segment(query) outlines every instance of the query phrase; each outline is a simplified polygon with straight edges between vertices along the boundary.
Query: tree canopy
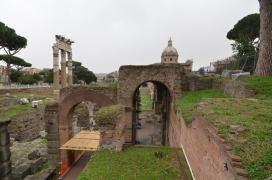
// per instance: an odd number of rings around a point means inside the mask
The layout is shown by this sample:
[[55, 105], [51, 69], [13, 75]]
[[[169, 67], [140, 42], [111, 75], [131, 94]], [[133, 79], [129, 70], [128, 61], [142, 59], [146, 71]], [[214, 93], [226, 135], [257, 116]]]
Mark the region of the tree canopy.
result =
[[4, 54], [0, 55], [0, 61], [3, 61], [8, 64], [9, 63], [10, 65], [14, 65], [15, 66], [17, 70], [19, 70], [23, 67], [31, 67], [32, 65], [32, 64], [27, 62], [23, 59], [15, 56], [7, 55], [2, 55]]
[[27, 39], [21, 36], [17, 35], [15, 30], [5, 25], [4, 23], [0, 22], [0, 49], [2, 49], [3, 48], [8, 55], [13, 55], [20, 51], [21, 49], [26, 47], [27, 43]]
[[238, 21], [234, 26], [234, 28], [230, 30], [227, 34], [227, 38], [241, 43], [246, 40], [251, 42], [255, 40], [257, 38], [259, 38], [260, 30], [260, 15], [258, 14], [251, 14], [247, 16]]
[[77, 61], [73, 61], [73, 67], [74, 65], [73, 74], [73, 79], [75, 83], [78, 83], [79, 80], [81, 80], [88, 84], [92, 82], [96, 82], [97, 79], [94, 73], [87, 68], [83, 66], [82, 67], [82, 63]]
[[246, 54], [255, 54], [257, 53], [259, 48], [260, 20], [260, 15], [258, 14], [251, 14], [247, 16], [238, 21], [234, 26], [234, 28], [230, 30], [227, 34], [227, 38], [231, 40], [233, 40], [236, 42], [232, 45], [234, 52], [235, 52], [240, 56], [242, 56]]

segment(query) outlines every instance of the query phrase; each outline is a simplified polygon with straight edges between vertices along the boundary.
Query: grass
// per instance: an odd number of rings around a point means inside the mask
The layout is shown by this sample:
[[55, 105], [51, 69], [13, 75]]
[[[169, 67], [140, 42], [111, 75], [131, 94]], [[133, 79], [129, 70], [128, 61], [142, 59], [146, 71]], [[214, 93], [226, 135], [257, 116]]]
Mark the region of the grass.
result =
[[122, 111], [125, 108], [121, 105], [110, 105], [112, 106], [108, 106], [100, 108], [96, 113], [94, 119], [98, 126], [99, 125], [114, 125], [117, 117]]
[[117, 91], [117, 83], [94, 83], [96, 84], [91, 84], [87, 86], [89, 88], [94, 90], [98, 90], [109, 89], [115, 91]]
[[255, 91], [256, 93], [255, 97], [259, 99], [272, 99], [272, 76], [263, 77], [257, 76], [251, 76], [249, 77], [245, 77], [238, 79], [246, 83], [248, 87], [249, 87]]
[[210, 89], [209, 90], [205, 90], [197, 91], [186, 92], [177, 102], [176, 100], [176, 108], [180, 109], [182, 111], [184, 120], [187, 125], [191, 123], [192, 119], [192, 115], [195, 108], [198, 102], [199, 102], [205, 98], [224, 98], [227, 96], [222, 92], [218, 90]]
[[144, 111], [152, 111], [152, 102], [150, 92], [148, 87], [140, 87], [139, 90], [140, 90], [141, 110]]
[[31, 107], [32, 109], [31, 104], [24, 105], [18, 104], [19, 105], [15, 105], [6, 107], [5, 111], [1, 113], [1, 117], [2, 116], [5, 118], [12, 118], [16, 116], [16, 115], [20, 113], [31, 109]]
[[[250, 179], [264, 179], [269, 177], [272, 173], [272, 109], [271, 111], [272, 104], [272, 100], [244, 99], [237, 99], [228, 98], [224, 99], [210, 99], [203, 102], [207, 103], [206, 107], [196, 110], [203, 115], [207, 120], [215, 126], [219, 128], [219, 132], [234, 148], [235, 153], [242, 157], [242, 161], [247, 170], [249, 174]], [[235, 134], [229, 133], [230, 125], [239, 125], [244, 128], [244, 130]]]
[[[213, 125], [219, 129], [219, 133], [233, 148], [236, 154], [242, 157], [242, 162], [247, 170], [250, 179], [265, 179], [272, 175], [272, 109], [271, 111], [272, 103], [272, 76], [264, 77], [250, 76], [252, 77], [245, 77], [238, 79], [244, 82], [247, 86], [255, 91], [255, 95], [250, 98], [227, 98], [222, 92], [214, 90], [206, 90], [202, 91], [188, 92], [180, 99], [176, 103], [176, 107], [182, 110], [182, 112], [187, 125], [191, 122], [193, 113], [198, 113], [206, 119]], [[234, 133], [230, 133], [230, 125], [237, 125], [242, 128]], [[203, 106], [196, 107], [198, 102], [203, 102]]]
[[[182, 164], [177, 160], [175, 150], [171, 149], [167, 147], [151, 148], [144, 147], [132, 147], [126, 146], [123, 151], [119, 152], [114, 152], [106, 150], [102, 150], [95, 153], [95, 154], [89, 162], [78, 178], [78, 180], [86, 180], [93, 179], [102, 180], [106, 179], [119, 180], [133, 179], [150, 180], [163, 180], [188, 179], [192, 179], [188, 167], [184, 158], [181, 160]], [[155, 157], [154, 153], [159, 151], [164, 153], [164, 157], [160, 158]]]
[[141, 95], [141, 110], [144, 111], [152, 111], [152, 103], [151, 96], [149, 95]]

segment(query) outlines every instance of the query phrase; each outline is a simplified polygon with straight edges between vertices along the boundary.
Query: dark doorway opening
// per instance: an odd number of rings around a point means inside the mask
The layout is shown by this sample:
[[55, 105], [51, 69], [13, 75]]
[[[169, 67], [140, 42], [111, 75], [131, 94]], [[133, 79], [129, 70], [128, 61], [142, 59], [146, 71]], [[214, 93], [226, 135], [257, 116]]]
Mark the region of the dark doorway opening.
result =
[[159, 82], [155, 81], [149, 81], [143, 83], [139, 85], [135, 91], [133, 99], [134, 113], [133, 112], [132, 139], [134, 144], [149, 145], [161, 146], [162, 145], [168, 145], [168, 134], [169, 114], [170, 110], [171, 98], [168, 88], [163, 84]]

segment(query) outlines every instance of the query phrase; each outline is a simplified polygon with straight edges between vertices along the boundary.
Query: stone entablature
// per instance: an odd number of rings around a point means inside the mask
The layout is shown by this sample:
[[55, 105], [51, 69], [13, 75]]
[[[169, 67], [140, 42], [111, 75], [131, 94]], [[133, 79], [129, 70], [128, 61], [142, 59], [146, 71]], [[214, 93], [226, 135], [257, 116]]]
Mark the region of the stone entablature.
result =
[[56, 46], [60, 49], [64, 50], [64, 51], [72, 53], [70, 52], [72, 52], [72, 48], [71, 47], [72, 43], [73, 43], [75, 42], [71, 40], [64, 37], [60, 35], [56, 35]]

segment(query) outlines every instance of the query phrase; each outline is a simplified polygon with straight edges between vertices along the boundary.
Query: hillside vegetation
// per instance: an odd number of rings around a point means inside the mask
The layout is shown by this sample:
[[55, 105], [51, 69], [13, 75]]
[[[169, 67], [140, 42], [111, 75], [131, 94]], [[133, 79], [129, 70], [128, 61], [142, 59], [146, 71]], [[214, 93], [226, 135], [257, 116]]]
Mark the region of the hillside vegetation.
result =
[[[264, 179], [270, 177], [272, 173], [272, 76], [268, 77], [248, 77], [240, 79], [242, 81], [250, 88], [255, 91], [255, 96], [248, 98], [232, 98], [228, 97], [221, 92], [214, 90], [210, 90], [189, 92], [177, 102], [177, 107], [180, 108], [184, 116], [185, 121], [189, 124], [192, 120], [192, 114], [197, 113], [203, 116], [212, 124], [219, 129], [219, 134], [233, 147], [233, 151], [238, 155], [242, 157], [242, 162], [248, 172], [250, 179]], [[201, 107], [196, 105], [201, 101]]]

